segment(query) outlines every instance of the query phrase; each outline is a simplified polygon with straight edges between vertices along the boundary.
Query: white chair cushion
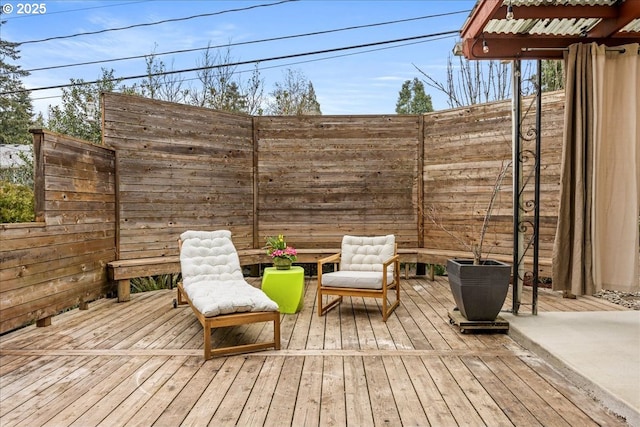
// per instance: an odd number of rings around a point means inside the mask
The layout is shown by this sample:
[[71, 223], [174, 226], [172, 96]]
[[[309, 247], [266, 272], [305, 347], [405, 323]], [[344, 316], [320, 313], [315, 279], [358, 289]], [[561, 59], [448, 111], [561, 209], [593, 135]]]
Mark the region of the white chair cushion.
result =
[[181, 234], [182, 245], [180, 254], [183, 288], [194, 306], [199, 312], [208, 317], [238, 312], [261, 311], [278, 311], [278, 305], [266, 296], [263, 291], [252, 286], [244, 280], [237, 252], [231, 240], [231, 232], [227, 230], [209, 231], [187, 231]]
[[[322, 275], [322, 286], [325, 287], [347, 288], [370, 289], [382, 289], [382, 272], [370, 271], [347, 271], [341, 270], [336, 272], [324, 273]], [[393, 282], [393, 273], [387, 273], [387, 283], [389, 284]]]
[[268, 298], [266, 294], [259, 289], [252, 286], [244, 280], [229, 280], [227, 281], [202, 281], [189, 286], [183, 285], [184, 289], [195, 308], [206, 317], [213, 317], [218, 315], [242, 312], [269, 311], [277, 311], [279, 307], [275, 302]]
[[[342, 240], [340, 270], [343, 271], [382, 271], [382, 263], [392, 257], [395, 252], [395, 236], [393, 235], [366, 237], [361, 237], [345, 235]], [[389, 273], [393, 271], [393, 264], [388, 269]]]

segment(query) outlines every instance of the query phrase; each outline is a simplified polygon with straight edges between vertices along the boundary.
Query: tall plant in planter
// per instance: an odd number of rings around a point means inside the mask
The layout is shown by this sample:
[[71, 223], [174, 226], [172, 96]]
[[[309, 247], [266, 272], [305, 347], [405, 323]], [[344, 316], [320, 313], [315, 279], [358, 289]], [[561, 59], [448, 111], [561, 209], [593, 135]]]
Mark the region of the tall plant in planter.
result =
[[495, 260], [487, 259], [483, 256], [483, 246], [492, 215], [498, 193], [511, 163], [502, 165], [495, 182], [477, 242], [468, 242], [445, 228], [432, 213], [431, 217], [432, 222], [467, 248], [473, 256], [469, 259], [449, 259], [447, 263], [447, 271], [451, 290], [458, 309], [467, 320], [474, 321], [492, 321], [496, 319], [504, 303], [508, 290], [511, 273], [511, 265]]

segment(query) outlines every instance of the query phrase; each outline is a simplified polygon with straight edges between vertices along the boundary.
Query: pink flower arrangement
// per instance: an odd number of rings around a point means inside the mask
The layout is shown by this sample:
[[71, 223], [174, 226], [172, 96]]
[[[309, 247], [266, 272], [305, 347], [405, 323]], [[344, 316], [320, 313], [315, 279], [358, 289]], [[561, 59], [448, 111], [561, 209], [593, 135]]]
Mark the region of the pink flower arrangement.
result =
[[267, 254], [274, 258], [283, 258], [288, 259], [292, 261], [296, 261], [297, 257], [297, 253], [296, 249], [292, 247], [287, 245], [283, 235], [281, 234], [276, 237], [270, 236], [266, 238], [267, 244], [266, 243]]

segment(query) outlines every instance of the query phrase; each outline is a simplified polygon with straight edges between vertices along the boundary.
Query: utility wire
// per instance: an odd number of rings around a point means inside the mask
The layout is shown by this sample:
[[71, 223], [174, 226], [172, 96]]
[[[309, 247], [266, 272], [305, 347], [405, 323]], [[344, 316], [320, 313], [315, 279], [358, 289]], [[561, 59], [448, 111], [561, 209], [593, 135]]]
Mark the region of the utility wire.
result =
[[276, 41], [326, 34], [365, 28], [370, 28], [413, 21], [446, 16], [470, 12], [470, 10], [464, 10], [462, 11], [450, 12], [391, 21], [332, 29], [300, 34], [289, 35], [263, 39], [232, 43], [221, 45], [203, 47], [169, 51], [159, 53], [155, 53], [101, 60], [90, 61], [78, 63], [51, 66], [28, 69], [23, 71], [31, 73], [38, 71], [42, 71], [80, 66], [131, 60], [136, 59], [142, 59], [151, 56], [161, 56], [165, 55], [186, 53], [204, 50], [246, 45]]
[[54, 40], [72, 38], [87, 35], [94, 35], [114, 31], [118, 31], [141, 27], [158, 25], [166, 23], [183, 21], [198, 18], [214, 16], [234, 12], [249, 10], [253, 9], [278, 5], [299, 0], [281, 0], [281, 1], [274, 3], [254, 5], [241, 8], [231, 9], [221, 11], [178, 18], [168, 19], [149, 23], [135, 24], [129, 26], [114, 28], [100, 30], [89, 32], [77, 33], [69, 35], [49, 37], [42, 39], [17, 42], [18, 45], [21, 45], [39, 43]]
[[[243, 65], [280, 60], [313, 55], [336, 52], [354, 49], [390, 44], [435, 37], [458, 34], [458, 30], [452, 30], [443, 32], [378, 42], [321, 50], [264, 58], [225, 64], [214, 65], [177, 70], [173, 70], [156, 73], [114, 78], [106, 81], [115, 82], [146, 78], [152, 76], [159, 76], [200, 71], [204, 70]], [[39, 91], [44, 90], [57, 89], [95, 84], [102, 82], [104, 80], [95, 80], [90, 82], [74, 83], [48, 86], [29, 89], [23, 89], [4, 92], [1, 92], [0, 95], [8, 95], [18, 93]]]
[[[322, 61], [351, 56], [369, 53], [384, 50], [424, 43], [449, 38], [453, 36], [449, 34], [427, 40], [414, 41], [394, 46], [389, 46], [365, 50], [353, 53], [347, 53], [302, 61], [291, 62], [284, 64], [265, 67], [261, 67], [260, 70], [261, 71], [277, 68], [288, 67], [294, 65], [304, 64], [314, 62]], [[48, 99], [61, 98], [62, 95], [53, 95], [49, 96], [32, 98], [32, 100], [43, 100]], [[235, 73], [242, 74], [255, 71], [252, 69], [236, 71]], [[198, 80], [198, 76], [193, 78], [182, 79], [183, 82], [188, 82]]]

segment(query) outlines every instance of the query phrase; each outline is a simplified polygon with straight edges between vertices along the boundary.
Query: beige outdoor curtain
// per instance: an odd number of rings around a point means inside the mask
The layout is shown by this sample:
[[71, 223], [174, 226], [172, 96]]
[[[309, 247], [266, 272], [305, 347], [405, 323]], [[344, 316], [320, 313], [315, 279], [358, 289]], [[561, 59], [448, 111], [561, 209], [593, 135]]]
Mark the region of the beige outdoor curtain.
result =
[[640, 290], [639, 270], [640, 160], [640, 65], [639, 44], [620, 46], [615, 50], [594, 44], [573, 44], [565, 57], [566, 81], [566, 92], [559, 216], [553, 254], [553, 287], [576, 295], [591, 294], [602, 289], [612, 289], [624, 291]]

